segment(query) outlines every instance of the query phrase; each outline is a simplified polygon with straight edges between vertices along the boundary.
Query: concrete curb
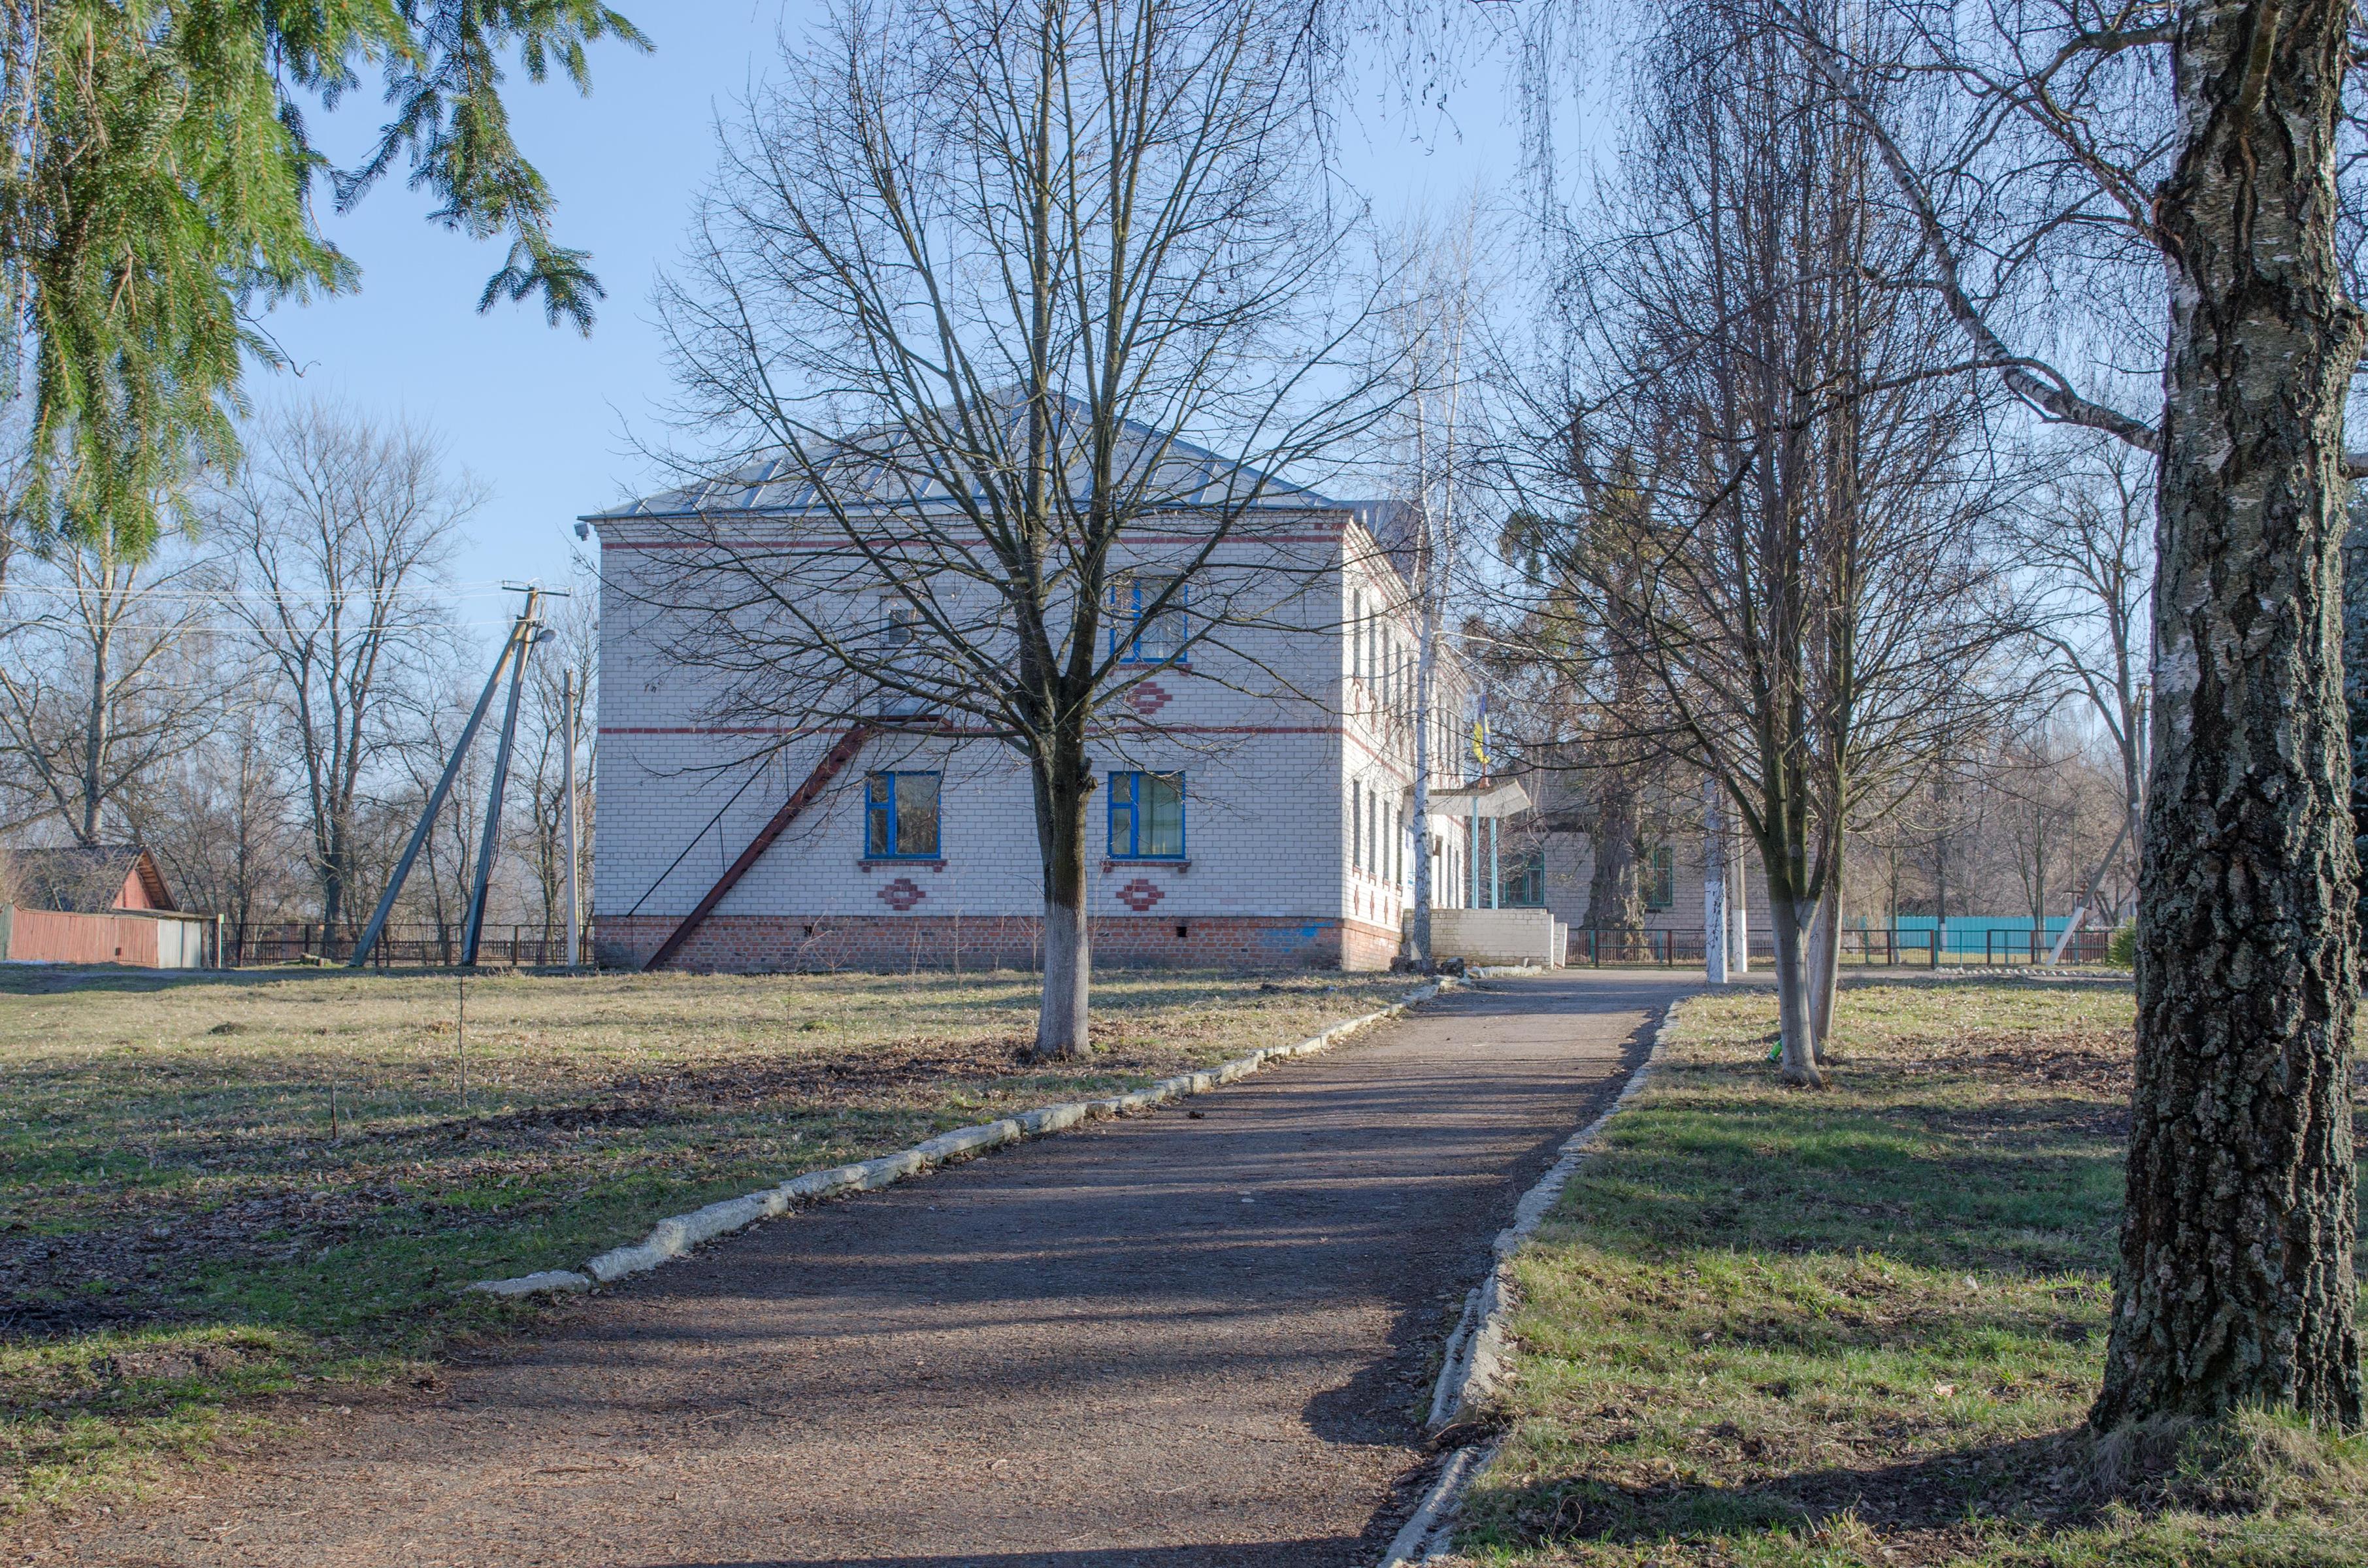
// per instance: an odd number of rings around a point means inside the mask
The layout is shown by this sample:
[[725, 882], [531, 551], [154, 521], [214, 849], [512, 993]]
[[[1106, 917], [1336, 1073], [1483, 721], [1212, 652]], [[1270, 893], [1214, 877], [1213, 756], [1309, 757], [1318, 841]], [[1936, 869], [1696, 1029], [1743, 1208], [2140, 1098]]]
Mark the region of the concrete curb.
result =
[[[1514, 1302], [1505, 1266], [1543, 1222], [1581, 1160], [1593, 1152], [1600, 1133], [1660, 1062], [1667, 1011], [1654, 1023], [1646, 1054], [1608, 1108], [1564, 1142], [1554, 1165], [1519, 1199], [1512, 1221], [1493, 1243], [1494, 1263], [1481, 1285], [1468, 1294], [1463, 1312], [1449, 1341], [1429, 1410], [1428, 1428], [1437, 1432], [1475, 1413], [1483, 1401], [1501, 1383], [1507, 1350], [1506, 1335]], [[1393, 1540], [1379, 1568], [1403, 1568], [1450, 1552], [1455, 1517], [1463, 1492], [1497, 1452], [1500, 1439], [1454, 1450], [1413, 1515]]]
[[812, 1172], [769, 1187], [660, 1220], [643, 1241], [602, 1253], [575, 1270], [545, 1270], [509, 1278], [475, 1281], [466, 1290], [504, 1297], [582, 1291], [655, 1268], [706, 1242], [784, 1213], [794, 1204], [885, 1187], [896, 1181], [999, 1146], [1073, 1128], [1091, 1119], [1132, 1114], [1233, 1083], [1273, 1062], [1317, 1053], [1372, 1024], [1385, 1021], [1456, 986], [1451, 976], [1416, 989], [1387, 1006], [1338, 1024], [1294, 1044], [1260, 1049], [1207, 1069], [1171, 1076], [1128, 1094], [1045, 1106], [1017, 1116], [944, 1132], [906, 1149], [860, 1163]]
[[1660, 1059], [1667, 1012], [1654, 1023], [1647, 1053], [1610, 1106], [1564, 1143], [1555, 1162], [1518, 1202], [1512, 1221], [1493, 1243], [1494, 1264], [1479, 1287], [1471, 1291], [1457, 1327], [1450, 1338], [1429, 1412], [1429, 1426], [1437, 1431], [1472, 1414], [1500, 1380], [1505, 1351], [1505, 1331], [1513, 1305], [1505, 1266], [1551, 1210], [1580, 1161], [1592, 1151], [1603, 1130], [1634, 1093], [1649, 1080]]
[[1452, 1532], [1456, 1506], [1466, 1485], [1493, 1459], [1498, 1444], [1492, 1442], [1453, 1450], [1419, 1506], [1394, 1538], [1379, 1568], [1401, 1568], [1452, 1551]]

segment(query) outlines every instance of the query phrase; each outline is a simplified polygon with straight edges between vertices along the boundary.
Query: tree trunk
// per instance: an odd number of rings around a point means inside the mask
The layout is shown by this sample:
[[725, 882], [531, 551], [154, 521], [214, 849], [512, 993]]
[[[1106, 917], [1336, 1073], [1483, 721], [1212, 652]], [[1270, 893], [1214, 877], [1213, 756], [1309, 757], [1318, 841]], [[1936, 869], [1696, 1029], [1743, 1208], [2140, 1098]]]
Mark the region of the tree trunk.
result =
[[95, 593], [101, 619], [92, 642], [92, 660], [83, 747], [80, 812], [75, 827], [78, 842], [87, 846], [99, 843], [101, 815], [106, 795], [105, 765], [110, 744], [111, 706], [109, 686], [114, 583], [112, 567], [103, 569]]
[[[2351, 801], [2356, 864], [2368, 862], [2368, 499], [2355, 492], [2349, 502], [2342, 556], [2342, 652], [2351, 769]], [[2356, 930], [2368, 935], [2368, 879], [2362, 879], [2358, 891]]]
[[345, 916], [347, 854], [340, 835], [334, 835], [331, 841], [333, 846], [324, 867], [323, 885], [323, 917], [324, 927], [331, 931], [341, 930]]
[[1774, 940], [1782, 1039], [1780, 1075], [1783, 1082], [1799, 1086], [1822, 1087], [1823, 1079], [1816, 1065], [1811, 1036], [1804, 911], [1807, 902], [1770, 886], [1770, 920]]
[[1626, 958], [1641, 943], [1645, 919], [1644, 893], [1638, 851], [1641, 830], [1641, 801], [1633, 781], [1622, 773], [1608, 770], [1596, 787], [1590, 835], [1594, 855], [1587, 921], [1589, 931], [1614, 934], [1613, 950]]
[[1042, 983], [1034, 1054], [1038, 1060], [1078, 1060], [1089, 1055], [1089, 992], [1091, 967], [1088, 917], [1086, 909], [1086, 815], [1092, 782], [1084, 764], [1082, 736], [1058, 746], [1056, 756], [1032, 767], [1043, 869], [1044, 898]]
[[1438, 883], [1430, 834], [1433, 707], [1437, 625], [1425, 573], [1417, 632], [1415, 718], [1415, 778], [1413, 792], [1414, 869], [1411, 916], [1407, 923], [1403, 956], [1412, 967], [1429, 972], [1432, 960], [1432, 907]]
[[1818, 901], [1810, 926], [1808, 943], [1808, 1024], [1814, 1061], [1821, 1067], [1828, 1062], [1827, 1046], [1838, 983], [1841, 923], [1841, 870], [1838, 857], [1823, 896]]
[[2361, 325], [2335, 265], [2335, 131], [2351, 6], [2317, 3], [2182, 7], [2171, 62], [2185, 145], [2157, 205], [2171, 280], [2155, 618], [2157, 710], [2138, 929], [2136, 1077], [2121, 1252], [2104, 1385], [2090, 1419], [2100, 1428], [2162, 1415], [2211, 1415], [2257, 1403], [2347, 1428], [2360, 1422], [2362, 1396], [2351, 1256], [2356, 1218], [2349, 1077], [2356, 985], [2352, 948], [2355, 870], [2340, 641], [2340, 441], [2346, 385], [2361, 354]]

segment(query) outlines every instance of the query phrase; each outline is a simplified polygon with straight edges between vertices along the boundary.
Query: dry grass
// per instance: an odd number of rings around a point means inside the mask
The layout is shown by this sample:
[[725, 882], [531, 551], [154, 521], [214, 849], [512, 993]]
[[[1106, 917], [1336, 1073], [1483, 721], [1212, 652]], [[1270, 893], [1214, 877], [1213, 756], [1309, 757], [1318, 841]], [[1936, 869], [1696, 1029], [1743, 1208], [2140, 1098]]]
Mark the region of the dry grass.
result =
[[2260, 1415], [2095, 1440], [2082, 1425], [2100, 1369], [2129, 1086], [2131, 1001], [2126, 988], [1979, 981], [1854, 985], [1844, 992], [1838, 1085], [1816, 1096], [1781, 1089], [1766, 1065], [1773, 999], [1736, 993], [1686, 1003], [1669, 1024], [1668, 1074], [1634, 1100], [1520, 1267], [1522, 1350], [1507, 1446], [1475, 1493], [1462, 1550], [1477, 1562], [1724, 1568], [1873, 1568], [1891, 1564], [2308, 1564], [2368, 1562], [2368, 1448]]
[[456, 1293], [467, 1280], [567, 1265], [642, 1233], [656, 1217], [1053, 1099], [1112, 1091], [1313, 1031], [1405, 993], [1403, 978], [1133, 971], [1098, 977], [1095, 1058], [1072, 1069], [1028, 1065], [1035, 992], [1030, 976], [489, 976], [468, 982], [464, 1033], [454, 975], [295, 971], [204, 978], [0, 969], [0, 1511], [120, 1482], [159, 1450], [202, 1451], [248, 1397], [307, 1381], [414, 1376], [455, 1339], [503, 1333], [533, 1311]]

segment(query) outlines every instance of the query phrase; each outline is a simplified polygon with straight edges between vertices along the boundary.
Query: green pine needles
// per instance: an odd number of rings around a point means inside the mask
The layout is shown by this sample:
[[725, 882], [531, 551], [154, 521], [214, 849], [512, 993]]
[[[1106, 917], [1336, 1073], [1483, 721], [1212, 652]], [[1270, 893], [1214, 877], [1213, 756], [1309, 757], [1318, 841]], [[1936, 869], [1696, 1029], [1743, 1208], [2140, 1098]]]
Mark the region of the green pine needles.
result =
[[[439, 201], [434, 219], [473, 238], [510, 237], [510, 253], [479, 302], [541, 297], [548, 318], [588, 332], [601, 290], [583, 255], [552, 239], [553, 193], [516, 143], [502, 90], [510, 61], [539, 83], [555, 67], [588, 93], [587, 43], [609, 37], [646, 51], [647, 39], [599, 0], [0, 0], [0, 280], [12, 326], [0, 347], [0, 391], [22, 415], [20, 477], [6, 497], [9, 525], [39, 537], [104, 537], [135, 556], [176, 520], [176, 498], [198, 468], [233, 460], [246, 358], [278, 361], [259, 318], [274, 303], [353, 289], [359, 269], [319, 233], [313, 194], [324, 184], [345, 209], [398, 164]], [[359, 168], [335, 169], [308, 136], [306, 109], [331, 107], [374, 77], [392, 112]]]

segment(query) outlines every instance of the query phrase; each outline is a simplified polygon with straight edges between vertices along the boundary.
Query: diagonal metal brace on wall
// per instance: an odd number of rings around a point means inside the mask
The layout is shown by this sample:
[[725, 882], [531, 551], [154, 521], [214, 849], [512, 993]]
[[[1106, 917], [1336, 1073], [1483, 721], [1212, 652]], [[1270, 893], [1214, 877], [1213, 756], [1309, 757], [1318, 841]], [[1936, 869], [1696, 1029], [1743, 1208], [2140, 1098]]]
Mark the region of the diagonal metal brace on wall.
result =
[[807, 809], [874, 733], [873, 726], [858, 724], [841, 736], [701, 900], [658, 948], [644, 966], [644, 971], [659, 969], [671, 960], [706, 918], [788, 826]]

